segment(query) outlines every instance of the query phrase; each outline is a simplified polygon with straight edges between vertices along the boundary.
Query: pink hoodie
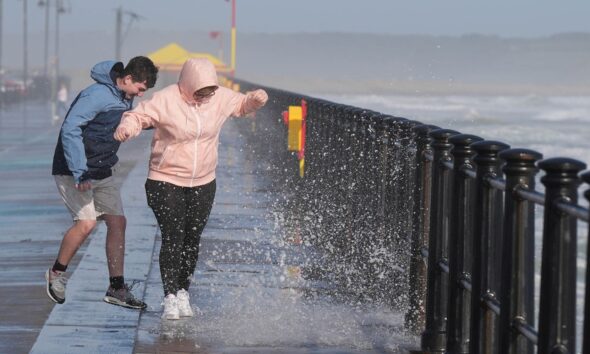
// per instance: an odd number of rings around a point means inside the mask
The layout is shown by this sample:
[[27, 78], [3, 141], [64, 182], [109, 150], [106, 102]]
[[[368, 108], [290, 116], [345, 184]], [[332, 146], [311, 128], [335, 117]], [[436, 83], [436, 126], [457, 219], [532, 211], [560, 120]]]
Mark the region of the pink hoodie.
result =
[[268, 96], [264, 90], [258, 90], [242, 94], [220, 86], [213, 96], [197, 103], [192, 96], [195, 91], [208, 86], [218, 86], [216, 69], [208, 59], [190, 59], [184, 64], [177, 84], [170, 85], [155, 93], [150, 100], [143, 101], [134, 109], [125, 113], [115, 135], [123, 131], [128, 139], [139, 135], [142, 130], [151, 127], [155, 128], [151, 148], [148, 179], [162, 181], [185, 187], [192, 187], [206, 184], [215, 179], [215, 171], [218, 159], [218, 144], [221, 127], [229, 116], [242, 116], [254, 112], [265, 104]]

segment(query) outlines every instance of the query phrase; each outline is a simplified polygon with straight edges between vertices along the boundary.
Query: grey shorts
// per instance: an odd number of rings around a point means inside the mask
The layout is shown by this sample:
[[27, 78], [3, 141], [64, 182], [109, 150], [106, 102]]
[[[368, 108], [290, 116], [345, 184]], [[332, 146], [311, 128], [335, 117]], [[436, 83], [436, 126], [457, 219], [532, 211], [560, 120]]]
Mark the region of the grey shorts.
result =
[[120, 191], [122, 183], [122, 178], [117, 172], [117, 165], [113, 169], [113, 175], [107, 178], [100, 180], [91, 180], [91, 189], [82, 193], [76, 189], [73, 176], [63, 175], [56, 175], [54, 176], [58, 190], [67, 208], [71, 214], [74, 220], [97, 220], [103, 215], [124, 215]]

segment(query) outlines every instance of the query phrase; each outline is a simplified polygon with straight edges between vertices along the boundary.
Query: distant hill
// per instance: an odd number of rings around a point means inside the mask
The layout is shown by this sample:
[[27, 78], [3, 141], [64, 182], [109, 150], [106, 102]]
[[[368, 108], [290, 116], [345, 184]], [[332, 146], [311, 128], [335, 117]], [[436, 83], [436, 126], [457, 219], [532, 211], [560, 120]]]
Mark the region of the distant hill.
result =
[[[570, 33], [541, 38], [504, 38], [495, 36], [469, 35], [458, 37], [436, 36], [383, 35], [339, 33], [263, 34], [238, 33], [237, 73], [240, 78], [276, 87], [307, 93], [347, 92], [390, 93], [530, 94], [590, 94], [590, 33]], [[95, 61], [111, 58], [114, 52], [114, 35], [95, 32], [65, 33], [61, 41], [62, 54], [61, 67], [72, 74], [82, 76], [77, 82], [84, 83], [88, 69]], [[135, 31], [126, 38], [123, 54], [127, 58], [139, 54], [146, 54], [174, 40], [192, 51], [208, 51], [217, 55], [217, 44], [203, 32], [145, 32]], [[22, 69], [22, 40], [15, 35], [5, 40], [4, 63], [8, 69]], [[43, 37], [41, 33], [30, 35], [30, 67], [42, 68]], [[229, 58], [229, 37], [225, 34], [225, 59]]]

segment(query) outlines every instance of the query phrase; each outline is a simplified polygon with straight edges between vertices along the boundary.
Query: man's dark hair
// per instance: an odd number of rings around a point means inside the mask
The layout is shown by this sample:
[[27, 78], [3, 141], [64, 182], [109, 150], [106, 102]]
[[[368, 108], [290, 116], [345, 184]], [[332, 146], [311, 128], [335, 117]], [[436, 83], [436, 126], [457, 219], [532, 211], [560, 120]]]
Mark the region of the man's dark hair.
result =
[[142, 56], [138, 56], [131, 59], [126, 66], [123, 71], [122, 76], [131, 75], [133, 82], [146, 82], [147, 88], [151, 88], [155, 85], [157, 78], [158, 68], [154, 64], [148, 57]]

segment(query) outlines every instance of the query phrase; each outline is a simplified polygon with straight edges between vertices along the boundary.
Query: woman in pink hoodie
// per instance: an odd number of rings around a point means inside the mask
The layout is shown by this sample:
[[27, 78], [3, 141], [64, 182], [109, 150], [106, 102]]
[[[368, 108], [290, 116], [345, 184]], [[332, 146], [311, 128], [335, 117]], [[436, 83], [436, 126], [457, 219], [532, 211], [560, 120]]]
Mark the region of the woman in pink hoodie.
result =
[[163, 318], [170, 319], [193, 315], [189, 300], [188, 290], [198, 257], [200, 237], [209, 217], [216, 189], [215, 173], [218, 157], [218, 144], [221, 127], [230, 116], [243, 116], [254, 112], [265, 104], [268, 98], [264, 90], [257, 90], [243, 94], [218, 85], [217, 73], [213, 64], [208, 59], [190, 59], [183, 65], [178, 82], [155, 93], [151, 99], [140, 103], [134, 110], [125, 113], [114, 135], [115, 139], [122, 142], [139, 135], [142, 129], [154, 128], [148, 178], [145, 185], [148, 203], [155, 215], [161, 231], [162, 242], [159, 259], [165, 297]]

